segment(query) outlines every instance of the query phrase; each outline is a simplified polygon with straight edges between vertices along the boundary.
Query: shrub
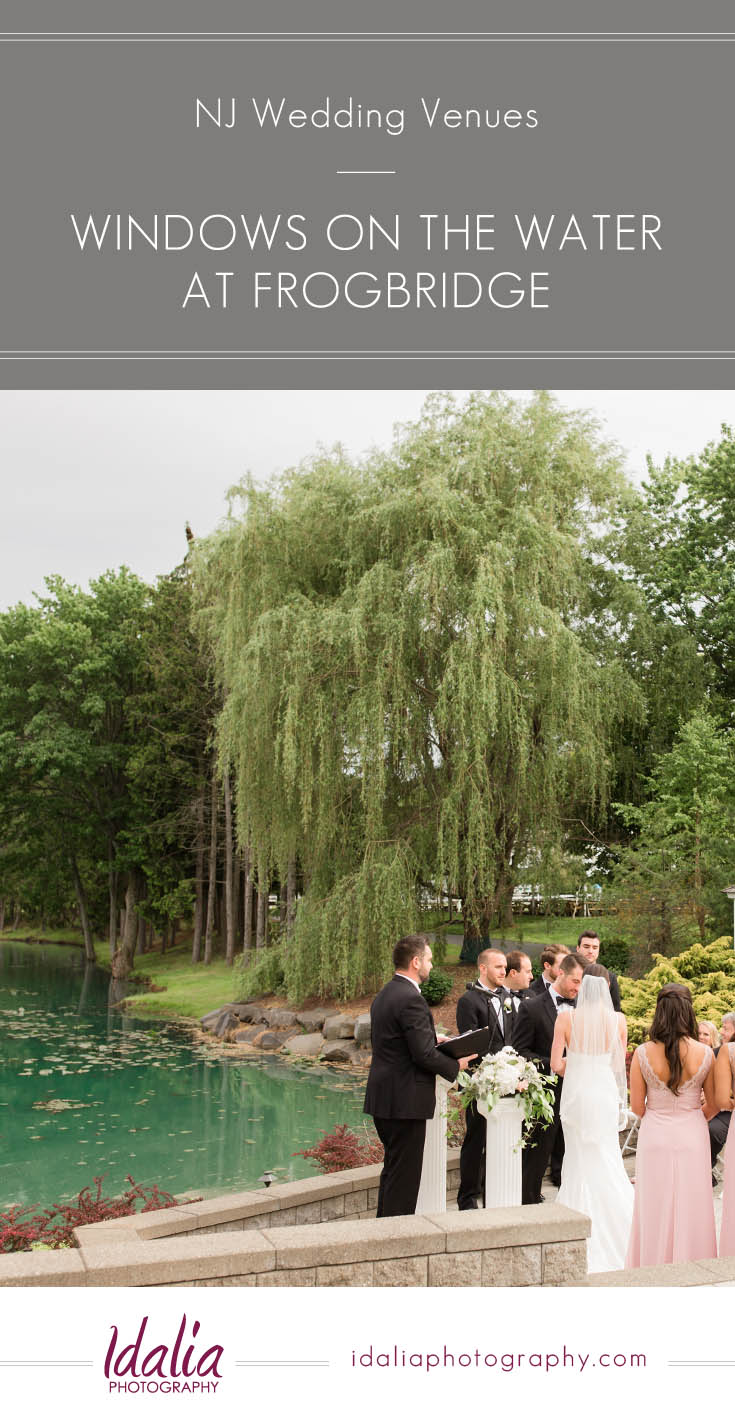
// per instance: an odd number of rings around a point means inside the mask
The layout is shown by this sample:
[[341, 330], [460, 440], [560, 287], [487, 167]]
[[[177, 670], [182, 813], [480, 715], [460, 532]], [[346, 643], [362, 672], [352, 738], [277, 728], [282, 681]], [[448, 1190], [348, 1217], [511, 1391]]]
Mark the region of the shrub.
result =
[[383, 1161], [383, 1145], [365, 1133], [361, 1140], [346, 1124], [336, 1125], [331, 1133], [325, 1134], [317, 1144], [305, 1150], [293, 1152], [294, 1155], [312, 1159], [327, 1173], [356, 1168]]
[[699, 1020], [711, 1020], [718, 1024], [724, 1012], [735, 1010], [735, 953], [730, 939], [724, 937], [707, 946], [697, 943], [677, 956], [667, 958], [654, 954], [654, 965], [644, 977], [634, 981], [624, 976], [620, 978], [622, 1007], [628, 1021], [629, 1042], [634, 1046], [646, 1039], [655, 1008], [659, 988], [669, 982], [686, 984], [691, 990], [696, 1015]]
[[435, 966], [421, 986], [422, 994], [430, 1005], [438, 1005], [453, 988], [453, 980], [450, 974]]
[[631, 952], [628, 940], [624, 936], [603, 934], [599, 959], [608, 969], [617, 973], [625, 973], [628, 969], [631, 957]]
[[95, 1194], [86, 1186], [78, 1195], [75, 1201], [68, 1204], [55, 1204], [49, 1209], [39, 1210], [37, 1206], [24, 1207], [15, 1205], [0, 1213], [0, 1253], [28, 1250], [38, 1248], [54, 1249], [75, 1246], [74, 1231], [77, 1227], [190, 1202], [177, 1200], [171, 1195], [155, 1186], [148, 1188], [138, 1185], [129, 1174], [127, 1178], [131, 1188], [120, 1196], [109, 1199], [102, 1196], [102, 1176], [94, 1177]]

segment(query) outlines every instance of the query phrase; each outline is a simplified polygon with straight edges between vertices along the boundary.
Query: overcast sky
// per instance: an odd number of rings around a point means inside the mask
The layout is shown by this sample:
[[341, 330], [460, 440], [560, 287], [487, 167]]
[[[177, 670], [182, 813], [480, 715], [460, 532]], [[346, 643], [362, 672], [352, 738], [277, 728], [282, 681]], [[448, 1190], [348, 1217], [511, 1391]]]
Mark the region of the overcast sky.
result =
[[[260, 480], [307, 457], [319, 445], [344, 444], [353, 455], [390, 442], [394, 425], [417, 417], [426, 394], [421, 391], [296, 391], [213, 392], [77, 391], [73, 392], [0, 392], [0, 478], [2, 494], [0, 529], [0, 608], [32, 598], [47, 574], [58, 573], [80, 586], [104, 570], [126, 564], [148, 581], [176, 566], [185, 553], [185, 521], [199, 537], [210, 532], [226, 512], [225, 492], [248, 470]], [[646, 452], [659, 462], [668, 454], [687, 457], [718, 436], [722, 421], [735, 425], [735, 391], [561, 391], [556, 394], [566, 407], [591, 409], [602, 422], [604, 433], [625, 448], [629, 474], [638, 480], [645, 471]]]

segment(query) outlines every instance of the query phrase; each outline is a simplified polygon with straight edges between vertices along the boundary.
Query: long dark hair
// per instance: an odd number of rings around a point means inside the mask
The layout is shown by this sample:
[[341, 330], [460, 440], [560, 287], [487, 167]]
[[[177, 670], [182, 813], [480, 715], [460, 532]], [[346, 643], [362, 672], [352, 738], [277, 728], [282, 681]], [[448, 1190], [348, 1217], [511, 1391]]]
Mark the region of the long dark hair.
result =
[[592, 977], [605, 978], [609, 987], [610, 983], [610, 975], [608, 969], [598, 962], [596, 963], [589, 963], [585, 968], [583, 975], [583, 980], [587, 977]]
[[677, 1095], [683, 1074], [680, 1046], [681, 1039], [687, 1037], [698, 1040], [698, 1025], [689, 988], [681, 984], [665, 984], [659, 991], [653, 1021], [649, 1031], [649, 1039], [662, 1042], [669, 1067], [668, 1088]]

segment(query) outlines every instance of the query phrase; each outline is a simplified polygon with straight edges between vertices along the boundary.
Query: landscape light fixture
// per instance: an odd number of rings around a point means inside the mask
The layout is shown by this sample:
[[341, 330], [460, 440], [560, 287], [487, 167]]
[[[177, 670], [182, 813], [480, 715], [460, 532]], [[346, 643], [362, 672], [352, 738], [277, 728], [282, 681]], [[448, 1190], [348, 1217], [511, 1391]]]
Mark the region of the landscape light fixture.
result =
[[[267, 1190], [273, 1182], [275, 1178], [274, 1174], [270, 1171], [266, 1171], [259, 1178], [260, 1183], [262, 1183]], [[735, 890], [733, 890], [733, 894], [735, 897]]]

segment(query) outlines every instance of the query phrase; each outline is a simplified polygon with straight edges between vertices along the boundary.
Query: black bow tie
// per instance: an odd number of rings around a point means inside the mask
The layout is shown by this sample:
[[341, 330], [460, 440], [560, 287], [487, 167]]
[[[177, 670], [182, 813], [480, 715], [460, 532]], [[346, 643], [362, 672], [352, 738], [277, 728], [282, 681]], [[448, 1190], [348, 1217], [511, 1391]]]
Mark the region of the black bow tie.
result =
[[576, 1003], [576, 999], [573, 998], [557, 997], [556, 1002], [557, 1007], [566, 1005], [574, 1007]]

